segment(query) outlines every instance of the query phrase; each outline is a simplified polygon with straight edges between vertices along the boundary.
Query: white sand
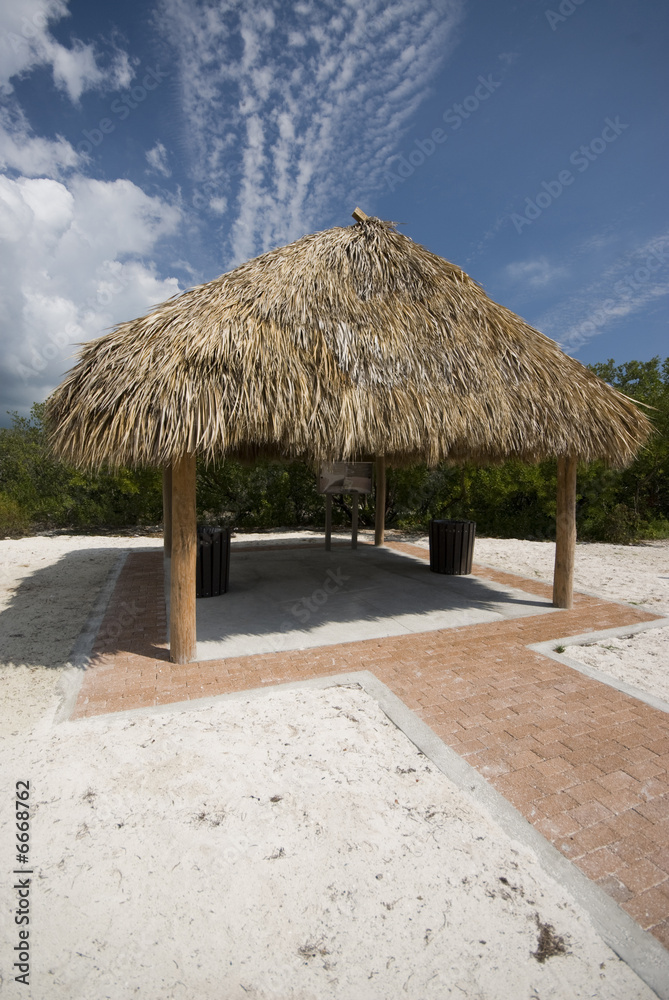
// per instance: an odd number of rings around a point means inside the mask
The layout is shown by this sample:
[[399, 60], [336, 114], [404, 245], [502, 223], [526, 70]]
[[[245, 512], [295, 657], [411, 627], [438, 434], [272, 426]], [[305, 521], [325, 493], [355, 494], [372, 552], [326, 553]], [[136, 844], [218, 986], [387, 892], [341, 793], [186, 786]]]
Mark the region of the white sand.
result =
[[[669, 539], [625, 546], [600, 543], [578, 543], [576, 548], [574, 585], [576, 590], [635, 605], [660, 615], [669, 615]], [[476, 541], [475, 558], [479, 563], [505, 569], [510, 572], [551, 582], [555, 555], [554, 543], [506, 539], [481, 538]]]
[[[669, 539], [626, 546], [591, 543], [577, 545], [575, 563], [575, 589], [632, 605], [660, 616], [669, 616]], [[588, 646], [569, 645], [565, 651], [569, 657], [669, 702], [669, 627], [649, 629], [620, 639], [609, 638]], [[511, 540], [481, 539], [476, 542], [476, 557], [479, 562], [525, 575], [551, 581], [555, 546], [551, 543]]]
[[[1, 648], [15, 650], [1, 672], [0, 731], [8, 786], [28, 777], [32, 788], [33, 942], [35, 948], [30, 989], [14, 983], [7, 944], [0, 951], [2, 996], [65, 1000], [111, 997], [298, 1000], [467, 997], [476, 1000], [604, 998], [608, 1000], [649, 1000], [654, 995], [601, 941], [581, 907], [541, 869], [533, 853], [517, 843], [426, 760], [359, 689], [276, 691], [217, 702], [214, 707], [53, 724], [60, 670], [119, 548], [161, 544], [158, 539], [60, 537], [1, 542], [3, 586], [0, 627]], [[545, 577], [544, 543], [480, 541], [478, 560]], [[633, 589], [607, 597], [653, 600], [647, 558], [634, 564], [626, 547], [617, 556]], [[568, 951], [541, 964], [531, 955], [538, 945], [537, 919], [553, 926]], [[592, 581], [617, 558], [608, 547], [579, 547], [579, 574], [593, 549]], [[0, 843], [14, 840], [12, 802], [6, 790], [0, 803]], [[12, 912], [6, 904], [0, 911], [0, 939], [13, 945]]]
[[565, 649], [565, 655], [612, 677], [626, 682], [669, 703], [669, 627], [663, 627], [625, 636], [606, 638], [596, 643], [585, 645], [568, 645]]

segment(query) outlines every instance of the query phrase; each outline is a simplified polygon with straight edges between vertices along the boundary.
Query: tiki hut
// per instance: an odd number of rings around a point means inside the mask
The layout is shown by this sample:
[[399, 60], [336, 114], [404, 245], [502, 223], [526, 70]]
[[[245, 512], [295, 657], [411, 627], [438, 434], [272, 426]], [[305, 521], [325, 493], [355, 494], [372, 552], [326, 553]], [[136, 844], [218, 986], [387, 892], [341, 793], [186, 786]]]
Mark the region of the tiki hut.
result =
[[47, 410], [52, 446], [62, 459], [82, 467], [154, 465], [165, 469], [166, 543], [172, 554], [170, 651], [174, 662], [187, 662], [195, 656], [195, 460], [230, 456], [299, 458], [317, 461], [375, 458], [377, 473], [377, 545], [383, 541], [385, 464], [468, 460], [490, 462], [515, 457], [532, 463], [551, 455], [558, 458], [557, 542], [554, 604], [571, 607], [575, 530], [576, 462], [603, 458], [616, 467], [630, 462], [647, 437], [652, 426], [629, 399], [607, 385], [512, 312], [488, 298], [480, 286], [462, 270], [399, 233], [394, 225], [355, 210], [356, 224], [313, 234], [260, 256], [161, 305], [145, 316], [123, 324], [82, 348], [79, 361], [50, 398]]

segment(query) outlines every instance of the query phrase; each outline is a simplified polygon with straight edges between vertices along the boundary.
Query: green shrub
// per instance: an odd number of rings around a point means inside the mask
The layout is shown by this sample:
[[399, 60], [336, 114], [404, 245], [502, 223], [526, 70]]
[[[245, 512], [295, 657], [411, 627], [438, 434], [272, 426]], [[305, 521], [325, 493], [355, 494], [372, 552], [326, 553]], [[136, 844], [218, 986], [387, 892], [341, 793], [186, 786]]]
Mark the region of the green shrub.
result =
[[30, 518], [22, 509], [18, 503], [5, 493], [0, 492], [0, 538], [14, 537], [23, 535], [29, 532], [30, 524]]
[[639, 519], [634, 510], [624, 503], [618, 503], [610, 508], [599, 508], [592, 512], [582, 525], [580, 535], [582, 539], [601, 541], [620, 544], [628, 544], [639, 537]]
[[162, 482], [160, 472], [154, 469], [122, 470], [114, 472], [85, 473], [57, 461], [50, 455], [46, 445], [43, 423], [43, 405], [35, 404], [28, 419], [14, 414], [11, 428], [0, 429], [0, 490], [16, 504], [33, 528], [80, 528], [121, 527], [159, 523], [162, 517]]

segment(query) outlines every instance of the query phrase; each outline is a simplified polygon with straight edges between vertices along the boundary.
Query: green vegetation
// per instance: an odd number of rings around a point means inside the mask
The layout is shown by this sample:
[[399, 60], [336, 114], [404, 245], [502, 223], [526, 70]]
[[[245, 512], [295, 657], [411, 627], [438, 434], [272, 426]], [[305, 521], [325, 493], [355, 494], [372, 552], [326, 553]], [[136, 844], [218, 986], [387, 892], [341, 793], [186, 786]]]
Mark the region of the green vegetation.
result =
[[121, 470], [117, 473], [83, 473], [54, 460], [48, 453], [43, 426], [43, 404], [34, 404], [29, 419], [14, 415], [11, 429], [0, 429], [0, 534], [20, 533], [29, 525], [32, 529], [71, 528], [77, 530], [105, 527], [122, 527], [160, 522], [162, 515], [161, 474], [155, 470]]
[[[0, 430], [0, 537], [53, 528], [89, 530], [159, 524], [162, 514], [161, 472], [151, 469], [83, 473], [53, 460], [46, 451], [42, 405], [34, 405], [29, 419], [14, 415], [12, 428]], [[386, 523], [393, 527], [425, 529], [431, 517], [475, 519], [479, 533], [504, 537], [553, 538], [557, 464], [550, 460], [533, 466], [510, 460], [502, 465], [481, 468], [468, 464], [428, 469], [422, 466], [388, 470]], [[579, 538], [627, 543], [638, 538], [669, 537], [669, 359], [616, 365], [613, 361], [591, 366], [596, 374], [629, 396], [654, 408], [646, 410], [658, 431], [629, 468], [618, 472], [599, 462], [579, 468], [577, 513]], [[316, 491], [315, 471], [303, 463], [258, 462], [250, 466], [231, 460], [210, 467], [198, 467], [198, 517], [210, 523], [230, 523], [242, 528], [297, 525], [318, 527], [324, 524], [324, 500]], [[333, 523], [350, 523], [349, 497], [334, 497]], [[374, 524], [373, 496], [361, 505], [360, 525]]]

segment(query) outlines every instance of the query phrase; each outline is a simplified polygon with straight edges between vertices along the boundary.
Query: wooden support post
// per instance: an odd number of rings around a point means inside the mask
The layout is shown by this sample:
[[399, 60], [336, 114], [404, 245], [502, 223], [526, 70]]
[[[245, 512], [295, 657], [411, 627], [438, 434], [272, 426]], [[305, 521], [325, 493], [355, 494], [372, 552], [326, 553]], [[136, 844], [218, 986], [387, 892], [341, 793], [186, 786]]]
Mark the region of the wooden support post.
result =
[[386, 493], [386, 477], [385, 456], [377, 456], [376, 461], [375, 507], [375, 546], [382, 546], [384, 543], [385, 519]]
[[325, 499], [325, 550], [330, 552], [331, 548], [332, 515], [332, 495], [326, 492]]
[[352, 536], [351, 545], [352, 549], [357, 549], [358, 532], [359, 494], [356, 492], [352, 494]]
[[163, 471], [163, 522], [164, 558], [171, 558], [172, 538], [172, 466], [166, 466]]
[[553, 606], [568, 609], [573, 605], [573, 583], [576, 534], [576, 485], [577, 459], [572, 456], [558, 458], [557, 475], [556, 545], [553, 596]]
[[196, 494], [196, 460], [194, 455], [186, 455], [177, 461], [172, 467], [172, 548], [170, 594], [170, 661], [182, 664], [193, 661], [196, 656], [196, 569], [197, 547]]

